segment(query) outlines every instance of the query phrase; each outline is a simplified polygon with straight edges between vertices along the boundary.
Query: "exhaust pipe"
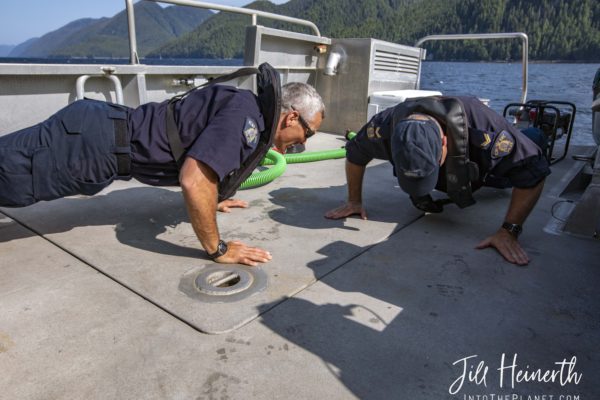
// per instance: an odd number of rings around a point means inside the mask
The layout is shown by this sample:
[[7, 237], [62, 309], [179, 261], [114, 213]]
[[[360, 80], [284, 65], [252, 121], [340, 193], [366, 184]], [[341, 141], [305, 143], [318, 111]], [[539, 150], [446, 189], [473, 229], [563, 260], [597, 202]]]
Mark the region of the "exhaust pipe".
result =
[[332, 49], [328, 57], [325, 68], [323, 73], [328, 76], [334, 76], [338, 74], [345, 64], [346, 58], [346, 54], [345, 50], [341, 47], [336, 45], [332, 47]]

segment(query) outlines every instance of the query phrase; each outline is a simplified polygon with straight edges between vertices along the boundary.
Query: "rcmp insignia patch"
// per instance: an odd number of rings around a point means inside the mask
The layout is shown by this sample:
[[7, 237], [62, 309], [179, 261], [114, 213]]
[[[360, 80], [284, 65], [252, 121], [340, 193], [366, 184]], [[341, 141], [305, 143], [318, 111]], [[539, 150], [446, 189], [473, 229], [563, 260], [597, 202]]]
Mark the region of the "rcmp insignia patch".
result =
[[258, 130], [256, 121], [250, 117], [246, 117], [245, 124], [243, 131], [246, 141], [248, 145], [255, 145], [257, 141], [258, 137]]
[[510, 154], [514, 146], [514, 139], [512, 135], [508, 131], [504, 130], [497, 135], [495, 141], [491, 156], [494, 159], [500, 158]]

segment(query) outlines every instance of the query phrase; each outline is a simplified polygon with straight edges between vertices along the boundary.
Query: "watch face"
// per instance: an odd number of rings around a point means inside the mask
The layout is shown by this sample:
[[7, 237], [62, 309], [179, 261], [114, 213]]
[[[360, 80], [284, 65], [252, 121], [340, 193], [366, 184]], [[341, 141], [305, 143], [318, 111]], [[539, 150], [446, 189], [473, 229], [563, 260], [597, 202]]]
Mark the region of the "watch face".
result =
[[504, 223], [503, 223], [502, 227], [515, 236], [517, 236], [522, 232], [522, 228], [520, 225], [516, 224], [511, 224], [506, 222]]
[[217, 258], [223, 255], [227, 252], [228, 248], [227, 243], [222, 240], [220, 240], [217, 247], [216, 251], [214, 253], [210, 254], [209, 255], [210, 258], [213, 259]]
[[227, 251], [228, 249], [227, 245], [224, 241], [220, 241], [219, 243], [218, 250], [219, 256], [220, 256], [224, 255]]

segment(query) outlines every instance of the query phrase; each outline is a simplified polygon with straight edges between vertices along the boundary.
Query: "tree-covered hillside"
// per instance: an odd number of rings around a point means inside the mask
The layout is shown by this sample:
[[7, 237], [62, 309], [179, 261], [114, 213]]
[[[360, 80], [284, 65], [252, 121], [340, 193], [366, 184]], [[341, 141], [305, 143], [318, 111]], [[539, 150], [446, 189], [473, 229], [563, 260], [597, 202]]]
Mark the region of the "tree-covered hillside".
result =
[[[264, 0], [258, 0], [247, 7], [310, 20], [318, 25], [323, 35], [334, 38], [371, 37], [404, 44], [414, 44], [419, 38], [431, 34], [481, 33], [522, 31], [528, 34], [530, 41], [530, 58], [534, 60], [568, 60], [591, 61], [600, 59], [600, 1], [594, 0], [357, 0], [293, 0], [278, 6]], [[210, 18], [203, 24], [191, 32], [151, 53], [155, 55], [185, 57], [211, 57], [220, 58], [242, 57], [245, 27], [250, 23], [250, 17], [221, 13]], [[519, 59], [520, 45], [517, 41], [500, 40], [493, 42], [474, 41], [469, 43], [451, 42], [428, 44], [429, 54], [438, 59], [463, 59], [496, 60]], [[275, 22], [259, 18], [260, 25], [289, 29], [309, 33], [306, 28]]]
[[[320, 28], [322, 35], [333, 38], [370, 37], [403, 44], [413, 45], [418, 39], [431, 34], [485, 33], [494, 32], [526, 32], [529, 37], [529, 52], [531, 60], [600, 61], [600, 0], [292, 0], [278, 6], [267, 0], [257, 0], [246, 7], [309, 20]], [[215, 14], [208, 10], [189, 7], [174, 6], [163, 8], [155, 3], [142, 1], [135, 4], [136, 26], [139, 56], [195, 58], [242, 58], [246, 26], [251, 23], [251, 17], [224, 12]], [[124, 11], [111, 18], [85, 19], [74, 21], [55, 31], [15, 47], [9, 57], [62, 57], [66, 56], [127, 57], [129, 53], [126, 13]], [[426, 43], [429, 57], [439, 60], [512, 60], [520, 58], [521, 44], [513, 39], [496, 41], [444, 42]], [[258, 24], [312, 34], [308, 28], [259, 17]]]
[[29, 40], [22, 44], [15, 47], [9, 55], [12, 57], [48, 57], [54, 49], [61, 45], [65, 41], [72, 37], [76, 37], [77, 33], [96, 24], [103, 22], [107, 18], [98, 19], [84, 18], [73, 21], [62, 27], [54, 31], [50, 32], [39, 38]]
[[[129, 51], [127, 13], [123, 11], [111, 18], [91, 19], [82, 19], [72, 22], [57, 30], [49, 33], [34, 41], [20, 50], [15, 49], [10, 55], [16, 57], [128, 57]], [[164, 43], [194, 29], [213, 13], [207, 10], [188, 7], [168, 7], [164, 9], [154, 2], [139, 2], [134, 5], [138, 48], [138, 53], [142, 56]]]

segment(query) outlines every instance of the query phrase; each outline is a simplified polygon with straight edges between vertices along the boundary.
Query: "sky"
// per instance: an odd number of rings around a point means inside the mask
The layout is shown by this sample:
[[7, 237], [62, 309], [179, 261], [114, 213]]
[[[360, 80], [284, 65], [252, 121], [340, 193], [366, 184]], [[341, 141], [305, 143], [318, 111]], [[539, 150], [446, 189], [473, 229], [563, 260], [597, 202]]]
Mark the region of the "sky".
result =
[[[91, 18], [110, 17], [125, 9], [126, 0], [0, 0], [0, 45], [17, 45], [31, 38], [40, 36], [57, 29], [74, 20], [87, 17]], [[232, 6], [243, 6], [249, 3], [253, 0], [213, 0], [208, 2]], [[274, 3], [279, 4], [284, 3], [288, 0], [270, 0]]]

